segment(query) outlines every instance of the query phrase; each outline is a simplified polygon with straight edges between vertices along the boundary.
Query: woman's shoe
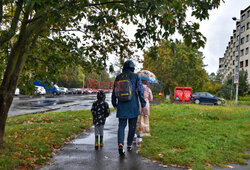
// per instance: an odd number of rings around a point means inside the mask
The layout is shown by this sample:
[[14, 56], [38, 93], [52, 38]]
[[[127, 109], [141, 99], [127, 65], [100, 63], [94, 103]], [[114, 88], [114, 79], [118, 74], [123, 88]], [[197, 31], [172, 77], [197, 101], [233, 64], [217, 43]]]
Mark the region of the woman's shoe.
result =
[[137, 138], [137, 142], [139, 145], [142, 141], [142, 138]]

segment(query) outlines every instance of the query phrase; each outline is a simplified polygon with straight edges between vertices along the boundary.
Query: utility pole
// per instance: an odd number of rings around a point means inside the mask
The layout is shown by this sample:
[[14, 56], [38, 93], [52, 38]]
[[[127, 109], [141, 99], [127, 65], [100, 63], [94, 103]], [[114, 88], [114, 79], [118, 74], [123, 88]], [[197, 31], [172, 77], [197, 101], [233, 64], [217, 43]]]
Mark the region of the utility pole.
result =
[[83, 74], [83, 87], [84, 89], [85, 79], [85, 74]]
[[239, 30], [239, 38], [238, 42], [239, 40], [238, 50], [238, 54], [237, 63], [238, 61], [237, 66], [237, 70], [235, 74], [234, 78], [238, 80], [233, 81], [236, 83], [236, 96], [235, 103], [237, 106], [238, 102], [238, 96], [239, 80], [239, 74], [240, 58], [240, 52], [241, 36], [241, 20], [240, 20], [235, 17], [231, 18], [235, 21], [236, 21], [236, 28], [237, 26], [237, 22], [238, 20], [240, 24], [239, 28], [238, 32]]
[[234, 81], [234, 75], [232, 75], [232, 79], [231, 90], [230, 100], [232, 100], [232, 94]]

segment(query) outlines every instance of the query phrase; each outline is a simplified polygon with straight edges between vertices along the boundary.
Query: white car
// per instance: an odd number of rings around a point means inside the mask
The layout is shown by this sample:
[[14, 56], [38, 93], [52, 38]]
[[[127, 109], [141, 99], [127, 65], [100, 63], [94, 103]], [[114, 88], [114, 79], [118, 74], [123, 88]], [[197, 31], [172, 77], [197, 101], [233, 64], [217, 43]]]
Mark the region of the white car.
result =
[[44, 87], [40, 86], [35, 86], [36, 88], [35, 94], [40, 95], [45, 95], [46, 93], [46, 91]]
[[20, 94], [20, 89], [18, 88], [16, 88], [15, 92], [15, 96], [16, 96]]
[[62, 94], [68, 94], [68, 88], [63, 87], [59, 87], [59, 92]]
[[94, 91], [88, 90], [88, 94], [92, 94], [93, 92]]

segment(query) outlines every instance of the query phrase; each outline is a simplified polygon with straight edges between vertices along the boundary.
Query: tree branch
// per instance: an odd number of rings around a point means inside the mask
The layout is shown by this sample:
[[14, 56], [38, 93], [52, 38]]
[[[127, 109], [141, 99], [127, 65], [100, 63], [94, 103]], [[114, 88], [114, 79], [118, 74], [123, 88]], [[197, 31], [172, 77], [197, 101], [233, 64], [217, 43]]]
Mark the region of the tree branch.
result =
[[65, 32], [77, 31], [79, 32], [86, 33], [82, 30], [78, 29], [67, 29], [63, 30], [59, 29], [49, 29], [52, 31]]
[[97, 6], [110, 4], [123, 3], [127, 2], [125, 1], [112, 1], [108, 2], [105, 2], [93, 4], [87, 4], [82, 7], [90, 7], [95, 6], [93, 7]]
[[6, 42], [10, 40], [15, 34], [17, 27], [21, 12], [24, 0], [18, 0], [17, 4], [16, 2], [17, 7], [13, 18], [12, 21], [10, 30], [3, 33], [0, 38], [0, 47]]
[[3, 16], [3, 2], [4, 1], [0, 0], [0, 24], [1, 24]]

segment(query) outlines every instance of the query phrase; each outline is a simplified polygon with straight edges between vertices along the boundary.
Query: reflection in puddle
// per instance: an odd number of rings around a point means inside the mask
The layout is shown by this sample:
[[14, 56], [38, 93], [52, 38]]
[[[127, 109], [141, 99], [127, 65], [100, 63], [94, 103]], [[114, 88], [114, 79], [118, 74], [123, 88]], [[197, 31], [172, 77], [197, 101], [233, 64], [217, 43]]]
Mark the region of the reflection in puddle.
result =
[[55, 105], [64, 104], [72, 102], [73, 101], [57, 100], [41, 100], [37, 101], [23, 102], [18, 103], [17, 106], [20, 107], [36, 107], [34, 108], [39, 107], [51, 106]]

